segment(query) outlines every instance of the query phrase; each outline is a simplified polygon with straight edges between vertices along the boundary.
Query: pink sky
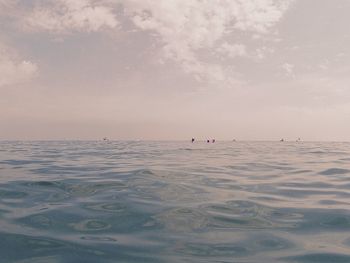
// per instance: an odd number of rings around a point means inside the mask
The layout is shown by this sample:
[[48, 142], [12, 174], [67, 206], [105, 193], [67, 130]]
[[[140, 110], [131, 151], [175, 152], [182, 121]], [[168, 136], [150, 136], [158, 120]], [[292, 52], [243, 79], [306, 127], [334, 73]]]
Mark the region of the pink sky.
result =
[[348, 29], [350, 1], [344, 0], [333, 1], [321, 0], [88, 0], [0, 0], [0, 139], [100, 139], [106, 136], [112, 139], [143, 139], [164, 140], [214, 137], [223, 140], [278, 140], [282, 138], [293, 140], [299, 137], [305, 140], [350, 140], [350, 116], [349, 61], [350, 33]]

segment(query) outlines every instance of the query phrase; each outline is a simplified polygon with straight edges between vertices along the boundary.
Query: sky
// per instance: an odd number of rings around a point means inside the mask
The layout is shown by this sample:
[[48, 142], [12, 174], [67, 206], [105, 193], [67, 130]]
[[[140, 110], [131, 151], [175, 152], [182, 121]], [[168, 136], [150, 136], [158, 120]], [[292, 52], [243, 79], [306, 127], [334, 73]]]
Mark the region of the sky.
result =
[[286, 139], [350, 141], [350, 15], [350, 0], [306, 0], [0, 0], [0, 140], [50, 140], [67, 139], [98, 140], [104, 137], [116, 140], [179, 140], [215, 138], [219, 140], [273, 140]]

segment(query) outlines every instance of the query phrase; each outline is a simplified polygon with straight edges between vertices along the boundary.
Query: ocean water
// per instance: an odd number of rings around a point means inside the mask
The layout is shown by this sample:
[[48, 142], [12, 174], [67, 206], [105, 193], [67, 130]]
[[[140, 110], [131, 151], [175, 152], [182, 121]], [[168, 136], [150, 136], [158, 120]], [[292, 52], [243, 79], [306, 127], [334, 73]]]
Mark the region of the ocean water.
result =
[[218, 142], [214, 144], [182, 142], [99, 142], [66, 141], [62, 142], [0, 142], [0, 262], [43, 262], [47, 263], [72, 262], [250, 262], [258, 263], [291, 262], [319, 263], [332, 262], [350, 262], [350, 143], [281, 142]]

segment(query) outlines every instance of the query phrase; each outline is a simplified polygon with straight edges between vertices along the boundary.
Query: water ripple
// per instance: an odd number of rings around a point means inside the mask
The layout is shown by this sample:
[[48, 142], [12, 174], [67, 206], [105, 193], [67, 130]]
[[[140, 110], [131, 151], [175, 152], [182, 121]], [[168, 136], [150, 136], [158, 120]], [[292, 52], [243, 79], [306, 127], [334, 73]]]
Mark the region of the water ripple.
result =
[[55, 141], [49, 142], [0, 142], [0, 253], [2, 262], [108, 262], [273, 262], [350, 262], [350, 171], [348, 163], [350, 154], [350, 143], [340, 143], [218, 142], [214, 144], [179, 142], [112, 142]]

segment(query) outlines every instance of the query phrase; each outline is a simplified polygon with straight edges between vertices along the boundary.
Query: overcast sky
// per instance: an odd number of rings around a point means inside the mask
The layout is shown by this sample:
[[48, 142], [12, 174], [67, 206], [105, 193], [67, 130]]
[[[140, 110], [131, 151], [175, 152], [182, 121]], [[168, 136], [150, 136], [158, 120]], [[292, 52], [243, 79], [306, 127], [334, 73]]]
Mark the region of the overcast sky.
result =
[[96, 0], [0, 0], [0, 139], [100, 139], [106, 136], [112, 139], [189, 139], [194, 136], [199, 139], [278, 140], [282, 138], [293, 140], [299, 137], [305, 140], [350, 140], [350, 0]]

